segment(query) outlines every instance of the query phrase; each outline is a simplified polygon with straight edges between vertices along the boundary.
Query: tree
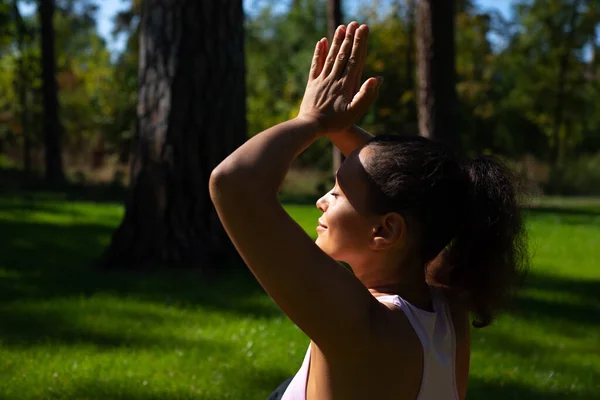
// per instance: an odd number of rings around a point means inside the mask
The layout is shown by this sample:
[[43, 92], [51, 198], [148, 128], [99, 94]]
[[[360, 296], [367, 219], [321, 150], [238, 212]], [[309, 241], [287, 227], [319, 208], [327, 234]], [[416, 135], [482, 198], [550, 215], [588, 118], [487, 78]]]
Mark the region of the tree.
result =
[[419, 0], [417, 14], [418, 89], [418, 113], [420, 134], [428, 138], [446, 142], [455, 148], [459, 149], [457, 126], [457, 102], [455, 84], [456, 80], [455, 63], [454, 21], [455, 12], [454, 0]]
[[568, 22], [561, 24], [567, 26], [565, 37], [559, 49], [559, 68], [557, 80], [557, 85], [556, 104], [554, 112], [554, 125], [552, 131], [552, 137], [554, 146], [551, 161], [553, 165], [559, 164], [561, 157], [561, 144], [560, 131], [563, 125], [565, 95], [567, 76], [570, 65], [572, 50], [574, 46], [577, 18], [579, 14], [579, 8], [581, 4], [579, 0], [574, 0], [570, 16], [568, 18]]
[[[408, 90], [411, 92], [415, 92], [414, 71], [414, 64], [415, 46], [414, 48], [416, 10], [417, 0], [407, 0], [407, 8], [405, 16], [407, 25], [406, 32], [408, 39], [408, 46], [406, 46], [405, 57], [406, 67], [406, 78]], [[415, 101], [410, 101], [407, 105], [409, 109], [408, 113], [412, 116], [417, 114], [415, 108]]]
[[59, 118], [59, 105], [57, 93], [56, 70], [56, 64], [54, 44], [54, 37], [53, 18], [55, 10], [55, 4], [54, 0], [40, 0], [38, 8], [41, 30], [42, 75], [43, 83], [44, 125], [45, 149], [45, 176], [47, 181], [51, 183], [57, 183], [64, 180], [61, 149], [61, 135], [62, 127]]
[[[342, 19], [341, 0], [328, 0], [328, 26], [329, 38], [333, 38], [333, 36], [338, 26], [342, 24]], [[333, 173], [335, 174], [341, 165], [344, 158], [340, 150], [336, 146], [332, 146], [333, 148]]]
[[157, 265], [180, 266], [197, 266], [208, 272], [216, 264], [236, 254], [217, 217], [209, 197], [208, 182], [212, 169], [246, 139], [243, 13], [241, 0], [206, 0], [201, 2], [180, 0], [147, 0], [142, 2], [140, 38], [138, 120], [125, 216], [104, 256], [104, 265], [143, 268]]

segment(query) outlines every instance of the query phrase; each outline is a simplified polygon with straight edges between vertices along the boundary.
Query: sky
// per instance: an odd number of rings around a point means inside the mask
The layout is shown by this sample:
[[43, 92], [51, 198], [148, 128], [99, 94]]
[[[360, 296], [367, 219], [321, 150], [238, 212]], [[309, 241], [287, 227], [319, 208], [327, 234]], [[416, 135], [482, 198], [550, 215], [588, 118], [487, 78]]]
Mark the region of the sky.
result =
[[[111, 34], [113, 27], [113, 21], [115, 14], [119, 11], [127, 8], [129, 4], [129, 0], [96, 0], [99, 6], [98, 21], [98, 27], [100, 35], [107, 41], [109, 48], [113, 54], [120, 52], [125, 47], [125, 39], [123, 36], [115, 38]], [[505, 16], [510, 16], [510, 6], [514, 0], [476, 0], [476, 3], [485, 10], [492, 9], [497, 9]], [[243, 0], [246, 11], [251, 11], [252, 5], [257, 0]], [[351, 10], [357, 7], [360, 2], [356, 0], [345, 0]], [[23, 7], [23, 13], [29, 13], [34, 11], [34, 6]]]

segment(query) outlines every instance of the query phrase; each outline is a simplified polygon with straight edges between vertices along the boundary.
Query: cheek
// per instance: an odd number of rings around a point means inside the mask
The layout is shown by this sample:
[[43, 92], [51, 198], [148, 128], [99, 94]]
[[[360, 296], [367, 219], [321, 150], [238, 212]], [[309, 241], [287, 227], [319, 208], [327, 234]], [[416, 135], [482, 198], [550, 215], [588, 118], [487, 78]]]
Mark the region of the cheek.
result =
[[320, 234], [328, 243], [328, 247], [334, 248], [338, 251], [342, 251], [357, 250], [367, 245], [368, 241], [368, 228], [359, 216], [352, 210], [343, 209], [341, 206], [339, 210], [332, 210], [332, 214], [327, 217], [328, 229]]

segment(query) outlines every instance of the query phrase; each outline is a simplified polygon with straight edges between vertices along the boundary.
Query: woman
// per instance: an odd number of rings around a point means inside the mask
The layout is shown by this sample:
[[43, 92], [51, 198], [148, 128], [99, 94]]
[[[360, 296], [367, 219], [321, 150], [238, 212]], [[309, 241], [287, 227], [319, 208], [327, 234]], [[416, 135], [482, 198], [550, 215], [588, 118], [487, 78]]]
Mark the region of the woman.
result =
[[[210, 178], [210, 195], [225, 229], [248, 266], [272, 299], [312, 339], [303, 364], [294, 378], [285, 382], [271, 397], [289, 400], [372, 399], [464, 399], [466, 394], [470, 354], [469, 314], [473, 314], [473, 326], [487, 326], [526, 258], [522, 225], [508, 171], [498, 162], [483, 157], [462, 164], [443, 146], [423, 138], [381, 137], [374, 138], [352, 125], [365, 113], [376, 98], [381, 78], [370, 78], [360, 87], [360, 76], [365, 57], [368, 28], [355, 22], [338, 28], [329, 50], [326, 38], [317, 43], [299, 116], [254, 136], [216, 167]], [[318, 222], [316, 243], [287, 215], [276, 196], [293, 159], [319, 137], [329, 136], [347, 157], [337, 174], [334, 189], [316, 202], [323, 214]], [[351, 272], [337, 261], [349, 263]]]

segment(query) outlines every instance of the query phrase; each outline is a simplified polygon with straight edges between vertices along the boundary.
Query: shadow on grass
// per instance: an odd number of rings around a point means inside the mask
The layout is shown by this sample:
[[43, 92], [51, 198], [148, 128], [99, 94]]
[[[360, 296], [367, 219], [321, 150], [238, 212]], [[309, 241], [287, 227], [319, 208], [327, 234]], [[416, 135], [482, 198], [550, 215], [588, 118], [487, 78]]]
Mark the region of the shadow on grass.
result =
[[[472, 350], [486, 351], [489, 355], [493, 353], [516, 356], [512, 359], [519, 359], [518, 364], [513, 366], [519, 369], [505, 371], [508, 378], [518, 378], [520, 373], [530, 374], [524, 371], [533, 363], [537, 373], [542, 374], [541, 370], [556, 374], [567, 375], [588, 382], [598, 382], [600, 378], [600, 373], [593, 368], [586, 366], [575, 360], [566, 360], [556, 356], [556, 351], [559, 347], [559, 343], [541, 342], [539, 337], [529, 335], [522, 331], [520, 335], [512, 332], [507, 333], [491, 330], [484, 332], [473, 332]], [[592, 390], [591, 386], [585, 389]], [[498, 366], [500, 375], [502, 372]], [[472, 377], [476, 381], [477, 377]]]
[[[600, 382], [600, 373], [596, 367], [585, 364], [575, 354], [588, 356], [598, 350], [576, 345], [578, 338], [588, 343], [593, 338], [600, 324], [600, 302], [597, 294], [600, 290], [600, 280], [580, 280], [535, 273], [530, 273], [523, 288], [504, 317], [505, 330], [497, 330], [492, 327], [481, 331], [475, 330], [472, 335], [472, 350], [491, 356], [487, 362], [494, 363], [494, 355], [501, 354], [516, 363], [512, 366], [495, 366], [498, 382], [483, 380], [475, 376], [470, 378], [468, 399], [579, 399], [591, 399], [597, 397], [595, 382]], [[520, 374], [529, 375], [534, 373], [541, 380], [548, 379], [554, 374], [562, 376], [561, 383], [543, 382], [547, 390], [534, 388], [518, 382]], [[557, 339], [545, 340], [527, 329], [527, 320], [539, 327], [543, 327], [543, 332]], [[510, 315], [519, 317], [518, 329], [510, 330]], [[519, 367], [518, 369], [507, 371], [505, 376], [501, 368]], [[574, 385], [571, 389], [564, 385], [571, 378]], [[565, 343], [570, 350], [562, 350]], [[550, 375], [546, 378], [542, 374]]]
[[[101, 253], [114, 228], [106, 225], [88, 224], [65, 225], [0, 220], [0, 317], [4, 326], [0, 331], [0, 341], [13, 346], [28, 345], [47, 340], [56, 343], [84, 343], [105, 347], [130, 346], [170, 346], [174, 342], [181, 343], [183, 339], [165, 336], [164, 329], [158, 334], [140, 331], [129, 336], [126, 332], [97, 332], [92, 323], [83, 323], [66, 309], [51, 309], [43, 306], [46, 300], [59, 299], [75, 299], [104, 293], [124, 298], [184, 308], [199, 308], [227, 313], [235, 317], [275, 318], [283, 315], [265, 295], [262, 289], [248, 271], [227, 271], [218, 281], [207, 283], [195, 271], [165, 271], [147, 274], [119, 271], [99, 271], [91, 268], [93, 262]], [[528, 318], [548, 320], [548, 326], [566, 333], [574, 326], [598, 328], [600, 281], [574, 280], [531, 272], [525, 286], [535, 291], [561, 294], [577, 301], [572, 303], [538, 298], [523, 292], [513, 303], [510, 313]], [[469, 392], [469, 399], [489, 398], [494, 399], [584, 399], [589, 397], [573, 397], [572, 393], [556, 392], [538, 392], [516, 383], [491, 383], [474, 379]], [[209, 400], [221, 399], [226, 397], [196, 396], [183, 393], [181, 397], [159, 392], [138, 392], [93, 381], [79, 385], [71, 398], [116, 399], [203, 398]], [[287, 376], [281, 371], [263, 371], [252, 378], [227, 383], [231, 385], [242, 385], [248, 393], [257, 393], [260, 388], [275, 388]], [[140, 310], [110, 310], [116, 320], [148, 319], [149, 325], [182, 324], [186, 322], [176, 318]], [[501, 351], [504, 347], [525, 355], [538, 351], [552, 351], [552, 349], [537, 349], [528, 343], [498, 336], [490, 346]], [[27, 205], [28, 209], [60, 214], [63, 210], [34, 199]], [[579, 219], [581, 223], [598, 214], [573, 210], [560, 214]], [[549, 216], [561, 213], [552, 209], [528, 210], [534, 215]], [[219, 344], [200, 342], [183, 342], [185, 346], [219, 346]], [[13, 204], [7, 204], [15, 210], [24, 209]], [[24, 309], [23, 303], [30, 305]]]
[[52, 305], [52, 307], [35, 305], [27, 307], [14, 305], [0, 307], [0, 319], [5, 322], [0, 333], [2, 344], [15, 348], [36, 345], [46, 345], [50, 342], [54, 345], [89, 345], [104, 349], [121, 348], [156, 348], [171, 349], [175, 348], [200, 350], [208, 354], [217, 354], [230, 351], [228, 346], [220, 342], [198, 338], [183, 338], [168, 328], [174, 326], [184, 326], [189, 320], [157, 311], [122, 310], [122, 304], [119, 309], [101, 309], [99, 304], [96, 308], [87, 304], [85, 308], [73, 307], [69, 304]]
[[[144, 274], [135, 272], [98, 270], [92, 267], [113, 232], [113, 227], [104, 225], [84, 224], [65, 225], [46, 223], [0, 220], [0, 317], [3, 327], [0, 331], [0, 341], [15, 345], [40, 342], [46, 340], [57, 343], [71, 343], [82, 342], [104, 346], [147, 346], [172, 342], [181, 342], [182, 339], [140, 334], [131, 338], [123, 333], [98, 332], [91, 328], [76, 323], [76, 316], [69, 315], [68, 309], [48, 309], [47, 304], [51, 300], [69, 299], [76, 303], [78, 298], [106, 294], [122, 298], [184, 309], [202, 309], [240, 317], [269, 318], [282, 317], [282, 313], [265, 295], [263, 290], [249, 272], [227, 269], [215, 282], [206, 282], [198, 272], [187, 270], [170, 270]], [[153, 325], [174, 324], [184, 325], [186, 321], [173, 321], [165, 316], [150, 315], [143, 309], [128, 311], [133, 315], [125, 316], [122, 310], [114, 310], [116, 320], [158, 318]], [[29, 307], [24, 311], [23, 304]]]
[[[580, 327], [597, 328], [600, 323], [600, 296], [600, 280], [578, 280], [530, 272], [526, 280], [524, 289], [512, 300], [509, 313], [527, 318], [545, 320], [552, 326], [557, 327], [571, 325]], [[548, 296], [545, 298], [539, 298], [539, 294]], [[566, 297], [570, 302], [564, 301]]]
[[143, 300], [187, 306], [201, 305], [230, 312], [259, 317], [271, 317], [281, 315], [275, 306], [262, 306], [254, 301], [264, 297], [264, 292], [247, 271], [233, 271], [229, 269], [215, 282], [206, 282], [198, 272], [186, 270], [174, 270], [145, 273], [120, 271], [97, 270], [92, 268], [93, 263], [102, 252], [105, 244], [113, 231], [109, 226], [85, 224], [71, 225], [62, 225], [5, 221], [0, 221], [0, 267], [4, 272], [0, 274], [0, 301], [13, 301], [26, 298], [45, 299], [55, 297], [85, 296], [100, 292], [133, 297]]
[[3, 196], [0, 200], [0, 211], [21, 213], [32, 212], [43, 212], [58, 215], [63, 215], [71, 217], [86, 217], [85, 212], [68, 206], [68, 201], [58, 199], [50, 200], [45, 200], [34, 197], [27, 199], [23, 197], [9, 198]]
[[566, 399], [573, 400], [591, 400], [597, 397], [592, 393], [581, 393], [579, 394], [559, 389], [560, 390], [537, 391], [525, 385], [520, 384], [516, 382], [505, 381], [501, 382], [489, 382], [480, 380], [476, 378], [472, 378], [469, 382], [469, 388], [467, 396], [467, 400], [478, 400], [480, 399], [493, 400], [562, 400]]
[[[177, 400], [199, 399], [206, 400], [253, 400], [266, 399], [272, 393], [260, 388], [271, 387], [275, 388], [288, 376], [277, 368], [265, 370], [265, 369], [250, 368], [242, 374], [226, 375], [220, 380], [215, 382], [209, 387], [202, 387], [200, 393], [191, 381], [184, 386], [179, 382], [176, 389], [166, 390], [162, 388], [152, 388], [153, 383], [150, 379], [145, 386], [141, 381], [123, 382], [114, 382], [110, 380], [104, 380], [100, 378], [96, 380], [80, 380], [64, 393], [48, 393], [52, 398], [65, 399], [109, 400], [162, 400], [166, 399]], [[16, 397], [0, 397], [0, 400], [17, 400]]]

